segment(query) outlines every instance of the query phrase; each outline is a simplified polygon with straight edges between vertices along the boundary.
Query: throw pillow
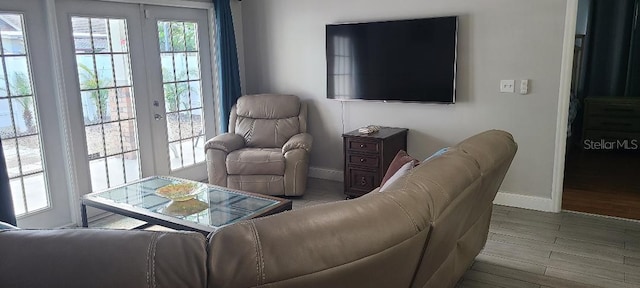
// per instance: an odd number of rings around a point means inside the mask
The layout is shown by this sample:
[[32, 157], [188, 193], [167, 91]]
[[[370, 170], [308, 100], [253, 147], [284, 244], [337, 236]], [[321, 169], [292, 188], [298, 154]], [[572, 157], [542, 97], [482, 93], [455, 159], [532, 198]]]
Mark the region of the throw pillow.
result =
[[444, 154], [453, 148], [449, 147], [446, 147], [437, 151], [433, 154], [427, 158], [423, 161], [421, 162], [424, 163], [425, 163], [438, 157]]
[[412, 162], [407, 162], [381, 186], [379, 192], [383, 192], [387, 190], [389, 186], [390, 186], [396, 181], [403, 176], [407, 174], [410, 170], [414, 168], [414, 163]]
[[408, 162], [412, 162], [413, 166], [419, 165], [419, 160], [416, 159], [407, 154], [407, 152], [401, 149], [396, 155], [389, 166], [382, 180], [380, 185], [381, 187], [402, 167]]

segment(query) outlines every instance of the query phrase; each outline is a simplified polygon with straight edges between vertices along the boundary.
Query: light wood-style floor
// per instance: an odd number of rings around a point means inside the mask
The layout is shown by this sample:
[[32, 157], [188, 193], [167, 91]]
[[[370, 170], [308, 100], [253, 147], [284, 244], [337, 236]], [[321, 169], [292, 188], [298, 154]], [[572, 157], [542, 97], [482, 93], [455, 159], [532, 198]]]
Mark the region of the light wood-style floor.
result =
[[490, 227], [489, 239], [484, 249], [459, 283], [459, 287], [640, 287], [640, 222], [636, 222], [568, 212], [557, 213], [547, 213], [495, 205]]
[[[556, 287], [560, 288], [585, 287], [640, 287], [640, 222], [629, 221], [568, 212], [556, 213], [547, 213], [495, 205], [490, 228], [488, 241], [484, 249], [458, 284], [459, 288], [478, 287], [532, 287], [539, 288]], [[307, 193], [302, 197], [293, 199], [293, 209], [344, 199], [342, 183], [310, 178]], [[91, 223], [91, 227], [126, 228], [125, 222], [114, 222], [115, 216]]]

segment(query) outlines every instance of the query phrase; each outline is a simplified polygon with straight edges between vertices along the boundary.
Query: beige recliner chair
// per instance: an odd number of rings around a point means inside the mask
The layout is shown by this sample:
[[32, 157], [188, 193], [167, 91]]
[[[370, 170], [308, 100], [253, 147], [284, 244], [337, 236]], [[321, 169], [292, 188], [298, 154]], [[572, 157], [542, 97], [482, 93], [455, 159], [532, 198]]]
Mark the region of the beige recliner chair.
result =
[[205, 146], [209, 183], [234, 189], [271, 195], [297, 196], [303, 195], [306, 187], [308, 164], [308, 155], [312, 145], [312, 136], [307, 133], [307, 106], [297, 96], [289, 95], [259, 94], [242, 96], [230, 112], [229, 127], [229, 133], [221, 134], [207, 141]]

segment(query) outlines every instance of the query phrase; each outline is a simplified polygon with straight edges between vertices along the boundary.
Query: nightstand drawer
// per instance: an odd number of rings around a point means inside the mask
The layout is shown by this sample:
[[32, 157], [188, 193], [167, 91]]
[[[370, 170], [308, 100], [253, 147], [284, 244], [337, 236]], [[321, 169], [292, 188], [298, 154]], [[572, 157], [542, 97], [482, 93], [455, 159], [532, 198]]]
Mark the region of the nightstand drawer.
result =
[[640, 106], [638, 102], [623, 102], [605, 103], [593, 101], [589, 101], [587, 105], [588, 105], [588, 115], [597, 116], [625, 117], [638, 117], [640, 114]]
[[367, 152], [372, 152], [376, 153], [379, 151], [379, 147], [378, 142], [364, 141], [360, 139], [355, 138], [357, 139], [349, 138], [351, 139], [347, 139], [347, 147], [349, 150]]
[[352, 155], [348, 155], [348, 164], [351, 165], [358, 165], [370, 167], [378, 167], [379, 165], [379, 155], [364, 155], [350, 154]]
[[362, 191], [366, 193], [376, 188], [380, 182], [380, 180], [377, 171], [369, 171], [349, 168], [349, 174], [351, 178], [350, 181], [350, 188], [354, 190], [358, 190]]
[[[608, 142], [615, 141], [619, 141], [632, 140], [639, 141], [635, 143], [640, 143], [640, 132], [633, 133], [625, 132], [608, 131], [596, 130], [585, 130], [583, 136], [584, 140], [588, 140], [594, 142], [599, 142], [603, 140]], [[584, 142], [583, 145], [587, 145]]]
[[594, 130], [616, 131], [635, 132], [640, 131], [640, 118], [623, 118], [601, 117], [589, 117], [586, 122], [585, 129]]

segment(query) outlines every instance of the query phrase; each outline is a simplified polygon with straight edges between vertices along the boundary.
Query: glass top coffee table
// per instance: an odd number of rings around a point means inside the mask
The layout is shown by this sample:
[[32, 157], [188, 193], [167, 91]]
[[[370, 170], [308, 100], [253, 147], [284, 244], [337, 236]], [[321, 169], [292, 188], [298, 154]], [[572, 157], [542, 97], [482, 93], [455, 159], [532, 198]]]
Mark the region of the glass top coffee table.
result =
[[[216, 230], [222, 227], [242, 220], [256, 218], [281, 212], [292, 209], [292, 204], [290, 200], [264, 195], [240, 191], [173, 177], [159, 176], [153, 176], [103, 191], [85, 195], [82, 200], [81, 208], [83, 227], [88, 227], [86, 208], [88, 206], [125, 216], [144, 221], [153, 225], [159, 225], [174, 229], [197, 231], [205, 234]], [[193, 188], [193, 194], [187, 197], [178, 197], [180, 201], [173, 201], [165, 196], [157, 195], [170, 188], [184, 185]]]

